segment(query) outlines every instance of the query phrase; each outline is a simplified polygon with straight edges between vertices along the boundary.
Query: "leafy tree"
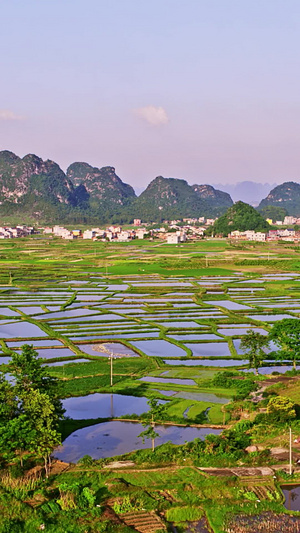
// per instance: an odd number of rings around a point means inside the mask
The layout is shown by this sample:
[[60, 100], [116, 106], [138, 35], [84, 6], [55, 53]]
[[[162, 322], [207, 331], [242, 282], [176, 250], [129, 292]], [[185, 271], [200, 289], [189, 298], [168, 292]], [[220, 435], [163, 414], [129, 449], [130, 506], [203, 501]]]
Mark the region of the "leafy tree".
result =
[[266, 354], [263, 348], [269, 348], [269, 341], [268, 337], [261, 334], [252, 330], [248, 330], [242, 338], [240, 346], [243, 351], [246, 352], [245, 354], [249, 361], [249, 368], [254, 368], [257, 376], [258, 374], [258, 369], [262, 364], [262, 363], [265, 358]]
[[61, 443], [61, 436], [58, 432], [58, 418], [55, 412], [55, 407], [48, 395], [37, 390], [31, 390], [23, 396], [23, 407], [25, 414], [31, 421], [35, 430], [34, 440], [30, 443], [30, 450], [38, 456], [43, 458], [46, 475], [48, 477], [50, 461], [50, 455], [54, 448]]
[[284, 319], [275, 323], [269, 335], [269, 339], [273, 341], [281, 350], [276, 353], [277, 359], [284, 359], [286, 358], [292, 361], [294, 369], [296, 369], [296, 364], [300, 357], [300, 319]]
[[63, 408], [55, 390], [56, 380], [47, 375], [47, 370], [43, 367], [36, 351], [31, 346], [23, 345], [21, 354], [13, 353], [9, 368], [9, 372], [13, 378], [12, 384], [7, 381], [4, 375], [0, 373], [0, 452], [4, 460], [10, 460], [14, 457], [20, 457], [21, 465], [25, 455], [31, 454], [44, 459], [46, 475], [48, 475], [50, 460], [50, 455], [54, 448], [61, 443], [61, 437], [58, 431], [58, 424], [63, 415]]
[[14, 387], [6, 380], [4, 374], [0, 372], [0, 424], [5, 422], [9, 420], [15, 416], [18, 410], [18, 403], [17, 399], [15, 395]]
[[142, 424], [146, 429], [137, 436], [142, 438], [144, 444], [145, 439], [151, 439], [152, 443], [152, 452], [155, 448], [155, 440], [159, 435], [155, 430], [155, 421], [160, 418], [161, 418], [165, 409], [165, 405], [159, 404], [159, 400], [152, 398], [146, 403], [151, 407], [147, 414], [146, 418], [142, 422]]
[[51, 399], [55, 407], [56, 416], [62, 417], [64, 411], [57, 394], [57, 379], [49, 375], [46, 367], [42, 366], [42, 362], [39, 357], [38, 352], [34, 350], [32, 345], [22, 345], [22, 352], [20, 353], [13, 352], [8, 368], [8, 372], [13, 376], [15, 383], [14, 390], [17, 396], [23, 397], [24, 393], [30, 390], [38, 390], [47, 394]]
[[288, 422], [296, 417], [296, 413], [294, 403], [289, 399], [285, 397], [281, 396], [275, 396], [270, 399], [267, 408], [267, 413], [273, 421], [280, 422]]

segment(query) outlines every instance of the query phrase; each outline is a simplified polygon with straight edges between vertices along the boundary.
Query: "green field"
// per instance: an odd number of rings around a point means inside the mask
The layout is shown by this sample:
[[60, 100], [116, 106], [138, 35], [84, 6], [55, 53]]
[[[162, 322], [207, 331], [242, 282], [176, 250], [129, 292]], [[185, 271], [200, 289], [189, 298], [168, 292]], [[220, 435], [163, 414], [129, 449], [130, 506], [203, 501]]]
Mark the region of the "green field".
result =
[[[2, 371], [6, 371], [6, 364], [12, 352], [20, 350], [23, 344], [33, 345], [53, 376], [57, 377], [60, 397], [64, 399], [91, 395], [95, 393], [121, 395], [127, 397], [165, 400], [164, 412], [156, 422], [193, 426], [214, 424], [232, 428], [240, 420], [252, 420], [267, 400], [255, 407], [248, 392], [266, 383], [276, 392], [300, 404], [297, 372], [282, 383], [271, 367], [279, 369], [275, 353], [265, 357], [264, 374], [257, 377], [247, 373], [247, 358], [238, 344], [249, 327], [268, 334], [276, 318], [300, 318], [300, 250], [287, 244], [270, 244], [244, 243], [239, 247], [222, 240], [209, 240], [170, 246], [157, 241], [134, 241], [130, 243], [112, 243], [77, 241], [68, 242], [58, 239], [35, 237], [0, 242], [0, 320]], [[229, 478], [208, 477], [194, 469], [200, 466], [230, 466], [236, 461], [251, 465], [270, 460], [263, 455], [247, 457], [228, 450], [214, 456], [197, 450], [197, 445], [187, 443], [181, 447], [162, 444], [153, 455], [149, 450], [134, 451], [130, 457], [139, 465], [155, 466], [155, 470], [141, 473], [137, 470], [118, 472], [122, 482], [114, 482], [114, 472], [98, 470], [104, 462], [99, 444], [98, 463], [87, 466], [87, 471], [78, 465], [65, 474], [55, 475], [43, 492], [38, 486], [18, 492], [7, 486], [11, 481], [0, 480], [0, 489], [12, 499], [13, 514], [0, 518], [0, 532], [5, 530], [5, 520], [17, 519], [18, 514], [29, 523], [37, 524], [42, 516], [51, 517], [48, 531], [126, 531], [125, 526], [109, 526], [101, 512], [111, 498], [120, 516], [126, 507], [138, 513], [142, 509], [161, 511], [165, 521], [175, 523], [181, 532], [185, 521], [207, 519], [215, 533], [221, 533], [227, 512], [253, 513], [265, 511], [282, 512], [282, 495], [272, 479], [261, 479], [261, 503], [256, 508], [254, 485]], [[57, 484], [83, 477], [86, 487], [95, 488], [97, 505], [89, 516], [76, 502], [72, 529], [66, 518], [59, 525], [60, 507], [47, 507], [47, 502], [56, 501]], [[268, 436], [258, 426], [251, 434], [252, 443], [280, 446], [280, 439], [287, 443], [287, 428], [271, 429]], [[94, 421], [87, 411], [85, 419], [62, 421], [63, 438], [108, 419], [102, 412]], [[145, 414], [136, 415], [132, 399], [132, 408], [115, 417], [144, 420]], [[217, 375], [225, 370], [232, 372], [230, 386], [217, 381]], [[31, 511], [23, 501], [38, 498], [37, 510]], [[157, 471], [163, 463], [166, 469], [163, 480]], [[183, 458], [189, 463], [186, 469], [181, 469]], [[101, 518], [98, 530], [95, 524], [98, 514]], [[294, 432], [298, 431], [297, 419], [293, 424]], [[80, 515], [83, 524], [74, 525]], [[110, 357], [113, 361], [112, 387]], [[215, 502], [216, 491], [221, 501]]]

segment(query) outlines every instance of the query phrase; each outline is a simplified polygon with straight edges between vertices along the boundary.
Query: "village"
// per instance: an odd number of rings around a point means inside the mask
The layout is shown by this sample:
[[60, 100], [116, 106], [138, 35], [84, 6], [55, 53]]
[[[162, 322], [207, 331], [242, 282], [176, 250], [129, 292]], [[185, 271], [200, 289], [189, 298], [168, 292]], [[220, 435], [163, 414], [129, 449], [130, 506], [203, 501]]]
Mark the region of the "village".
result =
[[[163, 240], [170, 244], [177, 244], [190, 240], [199, 240], [206, 236], [206, 230], [214, 224], [217, 218], [206, 219], [203, 217], [198, 218], [185, 218], [182, 220], [176, 220], [166, 221], [161, 226], [158, 224], [142, 224], [141, 219], [135, 219], [132, 227], [126, 229], [119, 225], [111, 225], [105, 228], [96, 227], [89, 229], [67, 229], [66, 227], [58, 225], [34, 228], [33, 226], [19, 225], [14, 227], [6, 226], [0, 226], [0, 239], [20, 238], [35, 234], [43, 234], [68, 240], [79, 239], [110, 242], [127, 242], [135, 239], [154, 238]], [[253, 230], [240, 231], [236, 230], [229, 233], [228, 238], [234, 241], [254, 241], [258, 242], [279, 241], [286, 241], [298, 243], [300, 240], [300, 229], [297, 228], [300, 223], [300, 219], [292, 216], [286, 216], [283, 221], [273, 221], [267, 218], [267, 222], [273, 227], [267, 232], [257, 232]], [[212, 234], [210, 238], [218, 237], [220, 236]]]

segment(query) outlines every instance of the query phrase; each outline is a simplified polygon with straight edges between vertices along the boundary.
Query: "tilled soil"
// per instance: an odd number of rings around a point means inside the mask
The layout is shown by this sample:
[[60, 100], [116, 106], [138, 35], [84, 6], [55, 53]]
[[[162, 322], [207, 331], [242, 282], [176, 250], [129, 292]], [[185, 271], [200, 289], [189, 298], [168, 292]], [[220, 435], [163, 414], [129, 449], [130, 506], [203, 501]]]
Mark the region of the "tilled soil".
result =
[[265, 513], [256, 516], [242, 515], [237, 516], [230, 520], [230, 521], [226, 528], [226, 533], [300, 533], [300, 518], [286, 515], [278, 515], [271, 513]]

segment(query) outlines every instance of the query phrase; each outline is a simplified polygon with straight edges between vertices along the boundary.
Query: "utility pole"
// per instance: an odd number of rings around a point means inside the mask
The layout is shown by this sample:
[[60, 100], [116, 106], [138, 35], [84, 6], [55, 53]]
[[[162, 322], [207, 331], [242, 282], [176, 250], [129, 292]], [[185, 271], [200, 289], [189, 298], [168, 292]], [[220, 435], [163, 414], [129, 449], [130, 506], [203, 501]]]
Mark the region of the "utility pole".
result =
[[113, 353], [111, 353], [109, 357], [110, 359], [110, 385], [112, 388], [113, 384]]
[[289, 431], [289, 473], [291, 476], [293, 472], [292, 469], [292, 430], [290, 426]]

